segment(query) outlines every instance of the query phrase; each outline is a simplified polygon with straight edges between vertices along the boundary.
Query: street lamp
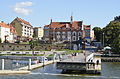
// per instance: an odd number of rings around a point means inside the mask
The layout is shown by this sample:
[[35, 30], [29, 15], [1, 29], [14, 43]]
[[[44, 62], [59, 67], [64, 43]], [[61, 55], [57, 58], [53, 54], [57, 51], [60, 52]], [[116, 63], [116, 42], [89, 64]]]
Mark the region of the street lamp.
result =
[[103, 48], [104, 46], [104, 32], [103, 34]]
[[72, 44], [71, 46], [72, 38], [72, 29], [70, 27], [70, 51], [72, 48]]

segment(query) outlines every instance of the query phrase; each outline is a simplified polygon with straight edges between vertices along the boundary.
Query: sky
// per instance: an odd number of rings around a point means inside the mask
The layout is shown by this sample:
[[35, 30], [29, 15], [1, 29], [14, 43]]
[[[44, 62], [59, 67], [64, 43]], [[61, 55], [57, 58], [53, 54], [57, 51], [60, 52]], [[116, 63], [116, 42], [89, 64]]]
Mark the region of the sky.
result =
[[52, 22], [63, 22], [70, 21], [70, 17], [72, 14], [74, 22], [75, 21], [83, 21], [83, 24], [90, 25], [93, 27], [100, 27], [102, 28], [106, 26], [110, 21], [114, 19], [115, 16], [119, 16], [120, 14], [120, 0], [1, 0], [0, 3], [0, 20], [6, 22], [4, 23], [9, 23], [15, 19], [17, 17], [21, 18], [29, 22], [34, 27], [42, 27], [45, 25], [49, 24], [51, 19], [54, 21]]

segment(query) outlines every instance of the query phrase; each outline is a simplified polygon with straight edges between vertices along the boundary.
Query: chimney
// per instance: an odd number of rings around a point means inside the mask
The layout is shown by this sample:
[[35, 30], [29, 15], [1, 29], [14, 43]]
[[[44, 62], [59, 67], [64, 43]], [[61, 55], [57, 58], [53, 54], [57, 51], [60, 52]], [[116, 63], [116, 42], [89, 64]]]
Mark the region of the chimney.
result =
[[1, 23], [4, 23], [4, 21], [1, 21]]

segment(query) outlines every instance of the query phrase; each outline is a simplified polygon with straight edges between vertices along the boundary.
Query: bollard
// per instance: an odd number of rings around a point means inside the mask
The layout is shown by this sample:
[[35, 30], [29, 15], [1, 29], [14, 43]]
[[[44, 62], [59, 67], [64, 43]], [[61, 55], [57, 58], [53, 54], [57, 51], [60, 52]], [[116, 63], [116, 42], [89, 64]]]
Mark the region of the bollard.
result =
[[43, 59], [43, 68], [45, 64], [45, 58], [44, 55], [42, 61]]
[[29, 59], [28, 71], [29, 70], [31, 70], [31, 59]]
[[2, 70], [4, 70], [4, 59], [2, 59]]

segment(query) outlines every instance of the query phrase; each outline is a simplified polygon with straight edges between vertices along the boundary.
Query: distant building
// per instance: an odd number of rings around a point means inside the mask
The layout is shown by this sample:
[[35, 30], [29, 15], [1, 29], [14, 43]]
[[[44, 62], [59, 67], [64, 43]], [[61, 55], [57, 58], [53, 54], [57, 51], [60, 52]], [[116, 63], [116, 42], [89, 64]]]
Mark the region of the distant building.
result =
[[74, 21], [72, 22], [52, 22], [48, 25], [45, 25], [44, 28], [44, 39], [48, 41], [60, 42], [69, 41], [76, 41], [81, 39], [82, 37], [82, 21]]
[[41, 27], [36, 27], [32, 28], [34, 29], [34, 38], [40, 40], [42, 39], [44, 32], [43, 28]]
[[9, 34], [10, 43], [14, 43], [17, 39], [17, 33], [15, 27], [11, 26], [13, 25], [8, 24], [10, 27], [10, 36]]
[[19, 40], [24, 41], [28, 41], [33, 38], [33, 26], [28, 22], [22, 19], [17, 17], [17, 18], [14, 19], [11, 23], [12, 26], [15, 27], [17, 34], [19, 38]]
[[83, 38], [89, 42], [91, 42], [91, 25], [83, 25]]
[[2, 44], [4, 42], [9, 42], [10, 38], [9, 39], [10, 31], [10, 26], [5, 23], [2, 21], [0, 23], [0, 36]]
[[92, 41], [95, 39], [94, 34], [94, 30], [91, 30], [91, 34], [90, 32], [91, 36], [90, 34], [91, 40]]
[[94, 34], [92, 30], [91, 29], [91, 25], [83, 25], [83, 21], [72, 21], [72, 20], [71, 18], [71, 22], [52, 22], [52, 19], [51, 22], [49, 25], [45, 25], [44, 28], [44, 40], [52, 42], [62, 42], [67, 41], [72, 42], [77, 41], [83, 39], [88, 40], [86, 41], [91, 42], [92, 39], [93, 41], [94, 35]]
[[12, 25], [4, 23], [2, 20], [0, 23], [0, 36], [2, 44], [4, 42], [14, 43], [16, 39], [17, 34], [15, 29]]

